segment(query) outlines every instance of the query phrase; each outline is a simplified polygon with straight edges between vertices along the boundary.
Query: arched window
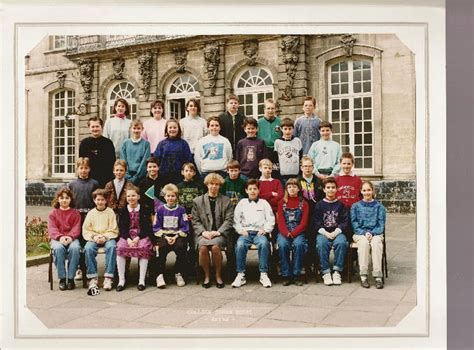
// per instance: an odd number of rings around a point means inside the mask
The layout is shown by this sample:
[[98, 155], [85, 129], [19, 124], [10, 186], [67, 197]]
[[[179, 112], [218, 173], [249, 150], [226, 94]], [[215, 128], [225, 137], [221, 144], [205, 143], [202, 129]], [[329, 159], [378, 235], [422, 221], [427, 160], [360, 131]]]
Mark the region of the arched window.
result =
[[197, 79], [191, 75], [187, 74], [185, 75], [181, 75], [173, 80], [169, 86], [167, 90], [166, 99], [167, 97], [167, 117], [178, 119], [186, 117], [185, 105], [190, 98], [200, 99], [199, 87], [199, 83]]
[[137, 110], [136, 97], [136, 91], [134, 86], [130, 82], [124, 81], [115, 85], [111, 90], [109, 96], [107, 105], [107, 109], [108, 113], [107, 118], [113, 117], [113, 108], [116, 98], [124, 98], [129, 103], [130, 107], [130, 116], [127, 118], [132, 120], [136, 119]]
[[372, 83], [373, 77], [371, 60], [347, 60], [333, 64], [328, 68], [329, 118], [333, 125], [333, 140], [341, 144], [343, 151], [351, 152], [355, 158], [355, 168], [369, 171], [374, 169], [373, 159], [374, 157], [374, 143], [373, 90]]
[[75, 173], [75, 158], [76, 148], [75, 144], [76, 134], [76, 122], [75, 118], [71, 117], [74, 113], [75, 109], [75, 92], [71, 90], [63, 90], [56, 93], [52, 96], [52, 156], [52, 175], [60, 177], [70, 175]]
[[246, 70], [235, 80], [234, 91], [240, 101], [239, 112], [247, 116], [251, 116], [257, 119], [264, 116], [264, 101], [269, 98], [274, 98], [273, 80], [271, 74], [263, 68], [257, 67], [253, 67]]

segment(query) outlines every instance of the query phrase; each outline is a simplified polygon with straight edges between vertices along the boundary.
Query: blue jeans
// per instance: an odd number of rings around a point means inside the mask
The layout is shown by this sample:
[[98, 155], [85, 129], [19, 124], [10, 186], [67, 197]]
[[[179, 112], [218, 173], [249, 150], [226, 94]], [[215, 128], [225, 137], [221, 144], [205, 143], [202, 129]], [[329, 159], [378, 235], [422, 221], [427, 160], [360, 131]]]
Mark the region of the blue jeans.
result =
[[[97, 262], [96, 258], [98, 251], [99, 245], [93, 241], [88, 241], [85, 246], [85, 257], [87, 269], [87, 273], [86, 275], [88, 279], [92, 278], [96, 278], [98, 276], [97, 269]], [[113, 238], [109, 240], [104, 243], [105, 251], [105, 270], [104, 277], [114, 278], [116, 262], [116, 242]]]
[[257, 246], [259, 262], [259, 272], [268, 272], [268, 260], [270, 253], [270, 242], [266, 236], [258, 236], [256, 231], [249, 231], [249, 236], [239, 236], [235, 247], [236, 261], [236, 271], [241, 273], [245, 272], [246, 258], [249, 247], [253, 244]]
[[[74, 280], [75, 274], [79, 263], [80, 255], [80, 248], [81, 248], [79, 240], [75, 238], [66, 248], [63, 244], [56, 240], [51, 240], [51, 247], [53, 250], [54, 261], [55, 263], [59, 279], [65, 279], [66, 277], [70, 280]], [[66, 253], [68, 257], [68, 263], [67, 276], [65, 266]]]
[[[281, 233], [278, 233], [277, 240], [278, 249], [280, 261], [281, 273], [283, 277], [292, 278], [298, 277], [300, 275], [304, 257], [307, 251], [308, 247], [307, 241], [303, 233], [294, 238], [288, 238], [284, 237]], [[290, 262], [290, 252], [292, 252], [292, 258]]]
[[318, 253], [320, 261], [321, 273], [324, 274], [331, 272], [329, 265], [329, 254], [332, 247], [334, 247], [335, 261], [333, 268], [334, 271], [343, 271], [344, 267], [345, 258], [348, 247], [348, 243], [344, 233], [339, 233], [334, 240], [328, 240], [324, 235], [318, 234], [316, 238], [316, 249]]

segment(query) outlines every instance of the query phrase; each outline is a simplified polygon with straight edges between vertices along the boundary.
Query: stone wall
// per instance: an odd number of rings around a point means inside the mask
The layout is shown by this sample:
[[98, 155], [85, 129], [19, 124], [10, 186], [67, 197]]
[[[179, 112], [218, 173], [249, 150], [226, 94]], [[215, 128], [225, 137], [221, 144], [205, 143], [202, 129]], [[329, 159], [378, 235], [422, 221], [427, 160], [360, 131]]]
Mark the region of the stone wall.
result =
[[[389, 213], [416, 214], [416, 181], [373, 181], [376, 188], [377, 199], [381, 201]], [[27, 182], [26, 187], [26, 205], [43, 206], [50, 206], [56, 191], [61, 187], [65, 186], [65, 183], [54, 183], [32, 182]]]

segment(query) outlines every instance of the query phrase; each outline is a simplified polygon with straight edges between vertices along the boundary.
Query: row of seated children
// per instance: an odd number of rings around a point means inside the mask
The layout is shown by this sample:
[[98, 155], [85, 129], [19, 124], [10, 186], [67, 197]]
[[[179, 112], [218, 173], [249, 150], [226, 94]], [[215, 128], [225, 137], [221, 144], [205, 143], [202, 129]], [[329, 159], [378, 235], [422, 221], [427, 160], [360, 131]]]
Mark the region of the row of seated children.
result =
[[[323, 217], [320, 221], [316, 220], [317, 224], [316, 225], [317, 230], [319, 234], [318, 237], [318, 241], [317, 245], [319, 254], [321, 259], [321, 264], [322, 268], [323, 278], [326, 284], [330, 284], [334, 282], [336, 284], [340, 284], [340, 274], [337, 272], [342, 270], [343, 266], [339, 261], [344, 258], [345, 254], [343, 254], [344, 250], [344, 244], [341, 244], [341, 248], [338, 250], [338, 244], [337, 237], [344, 237], [339, 235], [342, 230], [340, 227], [333, 230], [332, 232], [333, 227], [327, 223], [330, 223], [330, 220], [334, 220], [335, 213], [338, 210], [329, 210], [330, 214], [326, 215], [326, 218], [323, 214]], [[378, 217], [374, 220], [372, 215], [365, 215], [373, 220], [378, 226], [373, 228], [372, 231], [363, 232], [364, 240], [359, 237], [355, 237], [354, 239], [358, 244], [359, 246], [363, 244], [367, 245], [368, 244], [375, 244], [374, 242], [381, 240], [378, 238], [374, 240], [373, 237], [378, 236], [383, 232], [383, 222], [385, 214], [384, 210], [380, 209], [380, 207], [376, 205], [377, 209]], [[322, 262], [327, 260], [325, 255], [329, 253], [328, 247], [333, 244], [334, 243], [336, 247], [336, 256], [340, 258], [339, 260], [336, 257], [336, 263], [334, 268], [335, 272], [332, 275], [328, 273], [328, 267]], [[88, 267], [88, 273], [88, 277], [93, 276], [96, 272], [96, 266], [94, 269], [94, 264], [91, 258], [92, 258], [91, 254], [94, 255], [94, 249], [96, 255], [96, 246], [89, 242], [86, 244], [86, 260]], [[111, 288], [111, 280], [109, 279], [111, 270], [115, 264], [111, 263], [110, 259], [114, 260], [110, 253], [106, 259], [106, 279], [104, 283], [104, 286], [107, 290]], [[265, 185], [265, 179], [269, 183], [271, 180], [271, 162], [265, 166], [265, 164], [262, 164], [262, 177], [264, 180], [260, 183]], [[368, 265], [367, 261], [362, 261], [361, 266], [361, 282], [365, 287], [368, 284], [365, 272], [366, 269], [365, 266]], [[328, 203], [332, 201], [331, 193], [333, 192], [336, 193], [336, 187], [334, 183], [334, 187], [329, 183], [325, 189], [326, 197]], [[105, 244], [105, 241], [110, 241], [110, 239], [106, 240], [107, 236], [103, 234], [101, 234], [93, 239], [94, 243], [99, 244]], [[286, 261], [284, 256], [281, 256], [283, 276], [285, 277], [289, 277], [285, 284], [290, 283], [295, 279], [290, 277], [296, 277], [291, 275], [285, 276], [285, 271], [286, 271], [283, 267]], [[182, 276], [178, 276], [182, 274], [182, 260], [180, 260], [177, 266], [179, 271], [176, 276], [177, 281], [180, 280], [179, 284], [183, 284]], [[279, 222], [287, 214], [285, 210], [289, 209], [286, 204], [282, 204], [282, 208], [279, 208], [280, 219]], [[119, 270], [119, 282], [118, 289], [123, 288], [124, 283], [119, 283], [123, 278], [120, 280], [121, 270], [124, 266], [119, 257], [119, 264], [118, 262]], [[97, 207], [96, 210], [99, 206], [98, 202], [106, 201], [106, 196], [98, 196], [99, 198], [97, 200], [97, 192], [94, 197], [94, 201]], [[187, 171], [193, 175], [195, 174], [195, 169], [192, 168], [192, 164], [190, 164], [186, 167], [184, 167], [183, 172], [184, 174]], [[357, 229], [361, 225], [357, 226], [358, 222], [353, 220], [354, 229], [356, 236], [361, 236], [361, 231]], [[378, 275], [380, 273], [380, 269], [374, 271], [374, 277], [376, 277], [376, 285], [380, 288], [380, 279]], [[293, 193], [295, 189], [292, 188], [293, 183], [289, 183], [286, 189], [288, 199], [289, 193]], [[317, 204], [322, 206], [321, 210], [315, 210], [316, 217], [324, 211], [324, 201]], [[146, 271], [146, 266], [147, 262], [142, 262], [144, 263], [140, 263], [140, 270]], [[270, 201], [279, 194], [271, 191], [269, 193], [270, 197]], [[289, 238], [288, 233], [284, 230], [280, 229], [281, 233], [287, 237], [285, 238]], [[241, 281], [242, 279], [241, 272], [238, 267], [238, 274], [236, 280], [237, 281], [239, 277]], [[170, 246], [165, 234], [165, 238], [163, 242], [162, 246], [165, 246], [167, 242]], [[60, 275], [62, 289], [64, 287], [64, 275], [62, 278]], [[365, 213], [368, 209], [362, 206], [361, 212]], [[106, 246], [106, 250], [113, 250], [110, 246], [113, 243], [109, 243], [109, 247]], [[81, 178], [81, 170], [84, 171], [84, 169], [82, 169], [80, 164], [79, 169], [79, 175]], [[279, 245], [283, 247], [285, 243], [280, 239]], [[322, 227], [318, 224], [321, 221], [327, 226]], [[304, 160], [302, 164], [303, 174], [305, 173]], [[116, 177], [118, 173], [123, 175], [123, 171], [116, 171]], [[300, 222], [299, 229], [301, 229], [305, 225]], [[284, 224], [288, 225], [289, 223], [286, 222], [279, 225], [284, 228]], [[83, 231], [84, 239], [88, 232], [86, 228], [85, 233]], [[144, 283], [139, 283], [140, 288], [144, 288]], [[72, 279], [68, 275], [68, 278], [71, 282], [68, 283], [74, 283]], [[174, 196], [176, 197], [178, 190], [174, 190]], [[236, 255], [239, 256], [237, 253], [239, 245], [237, 245], [236, 250]], [[126, 190], [128, 202], [128, 195], [130, 191]], [[141, 272], [142, 278], [141, 276], [140, 281], [142, 281], [144, 277]], [[286, 250], [284, 249], [280, 250], [280, 254]], [[289, 206], [290, 211], [296, 208], [291, 208], [291, 206]], [[236, 286], [240, 283], [237, 282], [233, 284]], [[136, 189], [135, 193], [138, 197], [138, 192]], [[88, 249], [87, 248], [89, 244], [89, 254], [87, 254]], [[83, 163], [82, 167], [88, 168]], [[370, 192], [371, 190], [365, 189], [366, 192]], [[192, 176], [186, 176], [190, 179], [192, 179]], [[298, 209], [305, 211], [303, 207]], [[136, 236], [131, 238], [132, 242]], [[276, 208], [272, 208], [274, 213]], [[104, 208], [101, 204], [100, 209]], [[284, 208], [282, 215], [281, 209]], [[168, 195], [168, 197], [172, 197], [173, 195]], [[172, 246], [176, 242], [172, 240], [173, 242]], [[160, 283], [156, 282], [159, 284], [163, 284], [165, 282]], [[366, 202], [370, 202], [369, 198]], [[276, 205], [278, 205], [278, 201], [276, 201]], [[293, 217], [292, 213], [289, 217]], [[342, 240], [342, 238], [338, 238], [338, 240]], [[58, 198], [57, 203], [60, 203]], [[187, 215], [186, 219], [190, 218]], [[344, 157], [342, 161], [344, 164]], [[377, 260], [375, 256], [374, 255], [374, 259]], [[238, 263], [239, 262], [239, 258], [237, 258]], [[369, 186], [373, 190], [372, 186]], [[367, 221], [367, 218], [363, 219]], [[71, 261], [75, 261], [73, 258]], [[374, 268], [377, 266], [374, 264]], [[91, 269], [89, 269], [89, 266], [91, 266]], [[293, 275], [297, 275], [294, 272]], [[123, 192], [122, 190], [118, 192]], [[73, 196], [68, 196], [71, 198]], [[293, 241], [293, 246], [295, 245]], [[363, 256], [365, 254], [360, 254]], [[110, 206], [113, 207], [113, 204]], [[340, 216], [343, 218], [343, 215]], [[300, 218], [303, 220], [303, 217]], [[85, 227], [85, 224], [82, 226]], [[91, 283], [94, 284], [94, 281]], [[65, 245], [63, 242], [63, 246]], [[364, 187], [363, 192], [364, 194]], [[365, 193], [364, 198], [365, 200]], [[189, 224], [188, 229], [189, 231]], [[262, 191], [263, 194], [263, 188]], [[167, 202], [168, 205], [168, 199]], [[282, 202], [285, 203], [285, 201]], [[298, 264], [295, 265], [298, 266]], [[268, 283], [265, 284], [268, 285]]]

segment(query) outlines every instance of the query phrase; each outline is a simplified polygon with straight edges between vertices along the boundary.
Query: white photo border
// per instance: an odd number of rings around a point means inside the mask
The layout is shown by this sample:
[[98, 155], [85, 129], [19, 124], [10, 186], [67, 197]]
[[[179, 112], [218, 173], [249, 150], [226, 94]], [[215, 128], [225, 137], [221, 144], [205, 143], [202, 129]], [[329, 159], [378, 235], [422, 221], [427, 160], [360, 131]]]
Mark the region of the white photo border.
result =
[[[165, 35], [169, 29], [171, 34], [188, 26], [195, 32], [197, 26], [202, 30], [198, 34], [226, 34], [245, 33], [253, 34], [282, 33], [312, 34], [327, 33], [395, 33], [416, 55], [416, 105], [417, 233], [417, 305], [395, 330], [384, 328], [350, 328], [296, 330], [292, 329], [285, 333], [279, 328], [274, 332], [266, 330], [215, 330], [203, 335], [203, 330], [153, 330], [137, 334], [137, 329], [132, 332], [145, 342], [155, 337], [165, 338], [186, 337], [202, 343], [194, 338], [232, 339], [236, 336], [250, 340], [255, 337], [269, 337], [279, 339], [297, 337], [304, 339], [318, 338], [318, 343], [335, 336], [353, 345], [362, 336], [377, 337], [380, 341], [396, 337], [408, 346], [422, 339], [445, 339], [446, 293], [445, 279], [440, 280], [439, 275], [445, 277], [446, 262], [445, 249], [445, 232], [440, 229], [434, 235], [430, 228], [445, 228], [445, 201], [437, 194], [437, 203], [433, 202], [432, 190], [445, 187], [445, 169], [445, 127], [445, 96], [444, 69], [445, 65], [444, 30], [444, 8], [419, 7], [415, 13], [416, 22], [406, 11], [387, 13], [383, 10], [381, 18], [403, 16], [404, 22], [378, 20], [354, 22], [358, 11], [351, 12], [352, 21], [328, 21], [315, 19], [310, 21], [266, 21], [256, 26], [251, 20], [233, 22], [209, 20], [202, 22], [173, 22], [167, 17], [172, 9], [168, 7], [155, 22], [102, 23], [93, 18], [88, 22], [67, 21], [67, 16], [62, 18], [62, 22], [33, 22], [30, 15], [16, 12], [12, 18], [4, 21], [4, 48], [13, 43], [13, 59], [1, 59], [14, 69], [14, 85], [4, 81], [1, 87], [7, 97], [14, 92], [13, 105], [7, 104], [6, 110], [12, 110], [15, 117], [15, 133], [6, 134], [2, 129], [2, 143], [7, 151], [6, 159], [9, 167], [13, 164], [13, 178], [5, 179], [13, 186], [6, 186], [14, 201], [12, 215], [6, 217], [8, 222], [6, 227], [12, 227], [16, 233], [14, 254], [3, 254], [2, 276], [13, 276], [14, 290], [6, 290], [1, 300], [6, 307], [5, 297], [14, 301], [14, 310], [5, 309], [4, 314], [9, 315], [13, 311], [15, 327], [9, 327], [3, 322], [2, 327], [17, 339], [76, 337], [106, 338], [105, 334], [114, 339], [122, 337], [110, 330], [73, 330], [48, 330], [26, 308], [24, 242], [17, 237], [23, 232], [25, 187], [25, 153], [23, 132], [25, 128], [24, 105], [24, 51], [33, 48], [44, 35], [105, 34], [153, 34], [159, 31]], [[30, 333], [26, 332], [34, 323], [39, 329]], [[411, 47], [408, 42], [416, 38], [415, 47]], [[285, 12], [280, 9], [276, 16], [284, 16]], [[13, 265], [14, 271], [4, 268]], [[436, 167], [432, 160], [436, 154]], [[32, 9], [37, 19], [39, 13]], [[14, 87], [7, 93], [8, 85]], [[38, 12], [46, 10], [39, 7]]]

